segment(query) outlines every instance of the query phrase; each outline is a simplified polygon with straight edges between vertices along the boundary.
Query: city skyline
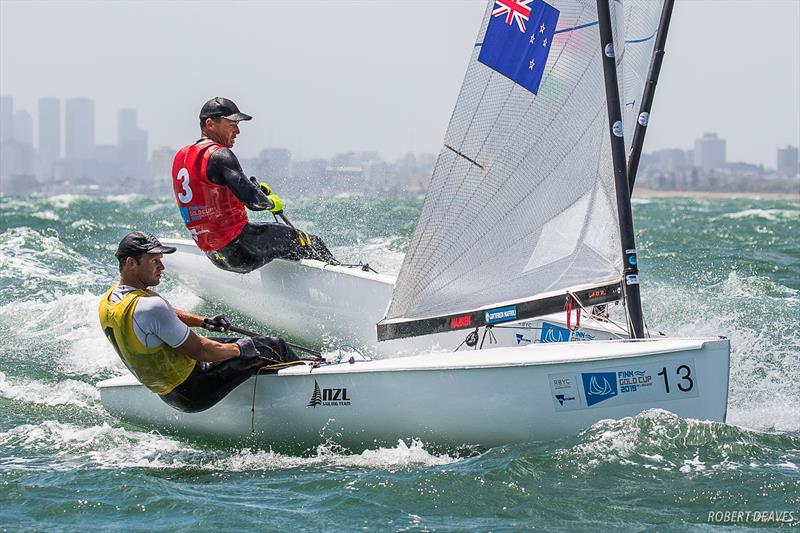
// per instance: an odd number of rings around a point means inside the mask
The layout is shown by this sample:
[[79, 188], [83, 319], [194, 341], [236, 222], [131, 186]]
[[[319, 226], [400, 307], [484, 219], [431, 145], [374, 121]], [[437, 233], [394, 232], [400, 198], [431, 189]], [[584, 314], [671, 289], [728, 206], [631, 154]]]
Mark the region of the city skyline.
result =
[[[12, 137], [38, 150], [43, 161], [53, 161], [53, 154], [60, 153], [62, 159], [95, 159], [97, 147], [118, 146], [127, 146], [140, 154], [140, 159], [149, 160], [154, 152], [160, 149], [175, 149], [170, 145], [153, 146], [149, 141], [149, 131], [138, 126], [138, 110], [130, 107], [117, 107], [114, 142], [99, 143], [95, 141], [96, 118], [94, 112], [95, 100], [87, 97], [61, 98], [51, 96], [39, 98], [38, 113], [35, 120], [28, 110], [16, 108], [14, 95], [0, 95], [4, 110], [0, 111], [0, 141]], [[715, 152], [708, 161], [694, 160], [698, 168], [718, 168], [728, 163], [743, 163], [759, 165], [769, 169], [780, 169], [781, 150], [798, 149], [795, 145], [787, 144], [774, 147], [773, 160], [766, 164], [755, 161], [737, 160], [727, 156], [727, 140], [709, 128], [696, 138], [685, 143], [688, 148], [674, 146], [644, 151], [648, 153], [677, 149], [697, 153], [700, 145], [714, 146], [710, 151]], [[4, 116], [11, 117], [11, 124], [16, 125], [17, 116], [24, 116], [27, 125], [25, 133], [19, 135], [14, 128], [3, 127]], [[378, 152], [364, 147], [352, 147], [327, 157], [306, 157], [302, 159], [332, 159], [341, 153], [356, 152]], [[257, 157], [262, 150], [278, 148], [294, 153], [289, 147], [259, 146], [255, 154], [242, 154], [234, 147], [240, 158], [247, 159]], [[43, 136], [42, 123], [55, 124], [57, 130]], [[63, 122], [59, 111], [62, 100], [64, 104]], [[78, 138], [70, 139], [69, 131], [75, 132]], [[42, 141], [49, 143], [42, 153]], [[38, 125], [34, 133], [33, 126], [34, 122]], [[433, 151], [416, 153], [438, 153]], [[47, 115], [43, 120], [43, 113]], [[382, 157], [386, 155], [378, 153]]]
[[[33, 109], [39, 97], [59, 94], [70, 97], [87, 96], [95, 100], [97, 143], [115, 143], [117, 107], [138, 108], [140, 127], [149, 131], [151, 146], [177, 146], [197, 136], [197, 113], [204, 100], [217, 95], [230, 97], [255, 118], [244, 126], [236, 147], [244, 157], [253, 157], [262, 146], [285, 146], [300, 157], [328, 157], [356, 146], [394, 158], [405, 152], [438, 152], [486, 4], [482, 2], [409, 2], [311, 2], [299, 4], [235, 2], [226, 5], [226, 12], [241, 22], [224, 46], [207, 46], [197, 53], [206, 11], [198, 2], [163, 3], [155, 10], [143, 10], [130, 3], [28, 2], [0, 2], [0, 94], [17, 94], [20, 108]], [[727, 139], [730, 159], [773, 165], [775, 146], [800, 145], [800, 37], [795, 26], [800, 14], [800, 2], [761, 1], [677, 1], [645, 149], [651, 151], [670, 147], [691, 148], [692, 141], [710, 130]], [[779, 34], [779, 39], [758, 39], [758, 47], [743, 44], [740, 21], [744, 20], [752, 36]], [[392, 20], [388, 30], [359, 22], [365, 20]], [[149, 35], [143, 40], [139, 28], [147, 26]], [[37, 16], [44, 7], [50, 16]]]
[[[170, 175], [176, 147], [161, 146], [151, 149], [148, 145], [149, 132], [139, 126], [137, 109], [119, 108], [116, 115], [116, 143], [98, 144], [95, 138], [95, 101], [85, 97], [64, 99], [62, 122], [61, 100], [54, 97], [41, 98], [38, 104], [38, 142], [34, 143], [33, 116], [26, 110], [16, 109], [12, 95], [0, 95], [0, 128], [4, 140], [0, 141], [0, 193], [12, 194], [45, 193], [64, 191], [93, 194], [128, 192], [163, 194], [170, 192]], [[327, 158], [297, 158], [286, 147], [260, 147], [257, 156], [247, 157], [237, 151], [243, 171], [269, 181], [278, 190], [291, 190], [296, 194], [324, 195], [342, 192], [418, 193], [426, 190], [437, 155], [432, 152], [408, 153], [392, 161], [385, 160], [376, 150], [348, 150]], [[742, 161], [730, 161], [727, 157], [727, 140], [712, 132], [707, 132], [695, 139], [693, 149], [670, 148], [644, 152], [638, 181], [641, 187], [662, 190], [710, 190], [723, 191], [797, 193], [800, 188], [797, 146], [775, 147], [775, 166], [766, 166]], [[63, 136], [64, 152], [61, 158], [60, 142]]]

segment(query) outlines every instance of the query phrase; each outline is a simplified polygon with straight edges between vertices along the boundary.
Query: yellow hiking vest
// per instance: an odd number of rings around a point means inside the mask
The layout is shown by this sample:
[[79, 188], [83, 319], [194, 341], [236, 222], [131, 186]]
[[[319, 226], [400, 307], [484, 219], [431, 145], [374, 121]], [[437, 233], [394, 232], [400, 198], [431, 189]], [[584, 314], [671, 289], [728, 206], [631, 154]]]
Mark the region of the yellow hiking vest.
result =
[[138, 299], [142, 297], [158, 297], [155, 292], [147, 290], [136, 290], [129, 293], [118, 303], [112, 304], [108, 299], [117, 285], [113, 285], [103, 296], [98, 309], [101, 326], [105, 334], [128, 369], [137, 377], [139, 381], [154, 393], [163, 395], [169, 393], [186, 379], [195, 367], [196, 361], [164, 343], [154, 348], [148, 348], [139, 341], [135, 334], [133, 326], [133, 313]]

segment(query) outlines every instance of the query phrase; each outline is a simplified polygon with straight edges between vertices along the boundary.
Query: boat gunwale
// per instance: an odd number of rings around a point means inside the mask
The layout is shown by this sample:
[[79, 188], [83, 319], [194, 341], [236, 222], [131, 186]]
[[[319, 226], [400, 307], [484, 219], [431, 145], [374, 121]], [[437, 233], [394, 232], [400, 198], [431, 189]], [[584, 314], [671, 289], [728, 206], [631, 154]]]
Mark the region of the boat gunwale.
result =
[[[275, 374], [261, 374], [260, 378], [280, 378], [317, 375], [328, 376], [347, 374], [359, 374], [404, 372], [470, 370], [478, 370], [529, 367], [552, 366], [575, 363], [583, 363], [597, 361], [613, 361], [619, 359], [633, 359], [642, 357], [663, 355], [681, 352], [698, 351], [704, 349], [707, 343], [716, 343], [724, 340], [727, 345], [729, 340], [724, 337], [699, 337], [695, 338], [663, 339], [628, 339], [601, 341], [596, 340], [564, 343], [554, 343], [538, 344], [529, 346], [548, 346], [547, 350], [554, 350], [569, 345], [587, 345], [632, 343], [645, 344], [668, 340], [682, 342], [668, 348], [655, 351], [635, 351], [627, 354], [611, 353], [602, 355], [584, 356], [568, 359], [554, 359], [536, 360], [530, 359], [518, 361], [513, 360], [476, 362], [469, 364], [442, 364], [438, 361], [421, 366], [387, 366], [388, 362], [405, 361], [415, 361], [436, 356], [473, 355], [466, 352], [435, 353], [404, 357], [360, 361], [350, 364], [346, 362], [317, 367], [309, 365], [299, 365], [281, 370]], [[96, 387], [100, 389], [107, 388], [143, 386], [132, 381], [136, 379], [132, 374], [124, 374], [97, 383]], [[517, 350], [521, 347], [496, 348], [496, 350]], [[365, 368], [364, 363], [370, 364]]]

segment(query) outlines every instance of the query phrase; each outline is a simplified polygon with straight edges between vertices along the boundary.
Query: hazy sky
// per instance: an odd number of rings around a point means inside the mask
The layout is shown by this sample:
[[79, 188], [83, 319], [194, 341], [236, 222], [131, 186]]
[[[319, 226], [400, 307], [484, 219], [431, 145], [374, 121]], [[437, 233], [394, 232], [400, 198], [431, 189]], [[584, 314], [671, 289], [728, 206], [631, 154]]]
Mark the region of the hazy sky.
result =
[[[410, 150], [438, 152], [458, 92], [486, 2], [465, 0], [384, 1], [118, 2], [30, 1], [0, 0], [0, 93], [13, 95], [16, 109], [27, 109], [36, 117], [36, 101], [43, 96], [69, 97], [84, 96], [96, 99], [97, 143], [116, 143], [116, 112], [121, 106], [138, 108], [140, 125], [150, 133], [150, 149], [165, 145], [177, 148], [194, 140], [198, 132], [197, 115], [203, 102], [214, 96], [227, 96], [256, 119], [244, 124], [235, 150], [246, 158], [266, 146], [290, 148], [295, 157], [328, 156], [347, 150], [376, 150], [389, 159]], [[728, 158], [775, 165], [775, 148], [800, 142], [800, 0], [677, 0], [645, 152], [668, 147], [688, 148], [704, 131], [716, 131], [728, 141]]]

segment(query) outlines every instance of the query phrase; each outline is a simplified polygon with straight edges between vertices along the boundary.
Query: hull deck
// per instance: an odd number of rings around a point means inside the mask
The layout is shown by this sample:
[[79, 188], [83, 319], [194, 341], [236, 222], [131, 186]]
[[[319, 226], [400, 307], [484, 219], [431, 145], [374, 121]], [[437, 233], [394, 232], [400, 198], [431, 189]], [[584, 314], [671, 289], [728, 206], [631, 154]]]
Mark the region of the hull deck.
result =
[[599, 341], [563, 344], [545, 344], [328, 365], [317, 368], [295, 367], [247, 381], [214, 407], [202, 413], [187, 414], [173, 410], [127, 375], [98, 384], [106, 410], [132, 423], [176, 433], [227, 439], [254, 439], [261, 445], [279, 448], [312, 447], [330, 440], [355, 450], [395, 444], [398, 439], [419, 439], [431, 445], [489, 447], [508, 443], [549, 440], [575, 433], [602, 419], [632, 416], [651, 408], [663, 408], [686, 418], [724, 421], [727, 407], [729, 343], [726, 339], [665, 339], [649, 341]]

